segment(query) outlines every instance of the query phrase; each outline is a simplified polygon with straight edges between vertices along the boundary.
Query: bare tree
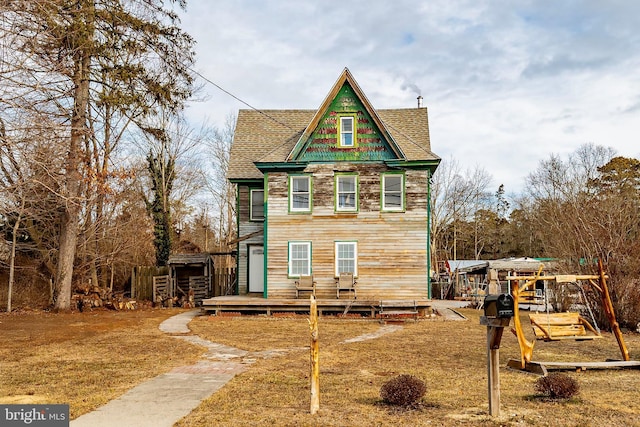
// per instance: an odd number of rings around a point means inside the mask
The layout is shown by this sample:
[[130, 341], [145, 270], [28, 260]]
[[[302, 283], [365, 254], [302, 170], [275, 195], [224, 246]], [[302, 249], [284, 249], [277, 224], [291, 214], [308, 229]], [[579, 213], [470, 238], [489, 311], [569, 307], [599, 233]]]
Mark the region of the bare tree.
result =
[[55, 271], [51, 250], [51, 243], [57, 239], [57, 214], [59, 207], [55, 195], [58, 189], [56, 176], [52, 172], [50, 157], [53, 152], [48, 144], [44, 143], [40, 135], [32, 131], [32, 127], [28, 121], [8, 133], [0, 119], [0, 195], [4, 234], [11, 242], [9, 265], [9, 287], [8, 310], [11, 310], [11, 294], [15, 283], [16, 257], [19, 247], [41, 257], [41, 264], [51, 278]]
[[433, 178], [431, 197], [431, 222], [432, 252], [436, 266], [439, 260], [444, 260], [450, 258], [457, 259], [458, 234], [459, 228], [463, 223], [467, 223], [486, 201], [486, 190], [491, 180], [491, 176], [483, 169], [479, 167], [463, 171], [457, 160], [451, 158], [440, 163]]
[[206, 143], [207, 150], [211, 155], [211, 167], [208, 182], [208, 189], [214, 200], [214, 208], [218, 218], [217, 222], [218, 236], [218, 245], [222, 247], [227, 245], [231, 240], [235, 238], [235, 220], [236, 216], [235, 209], [235, 186], [227, 180], [227, 175], [229, 163], [229, 155], [234, 133], [236, 121], [236, 115], [228, 115], [222, 129], [215, 128], [211, 128], [207, 134]]
[[[162, 116], [160, 121], [154, 126], [145, 127], [143, 135], [146, 141], [140, 146], [147, 150], [147, 170], [150, 182], [147, 190], [142, 192], [148, 212], [154, 224], [154, 241], [156, 248], [156, 266], [166, 265], [171, 250], [173, 234], [178, 223], [184, 223], [189, 211], [189, 200], [201, 190], [204, 185], [204, 181], [200, 164], [196, 155], [203, 137], [202, 133], [197, 133], [188, 125], [183, 117], [176, 115]], [[177, 218], [173, 217], [172, 211], [177, 212]]]
[[640, 161], [621, 157], [613, 157], [613, 150], [587, 144], [564, 160], [555, 155], [541, 162], [538, 168], [529, 177], [527, 189], [532, 202], [531, 217], [549, 256], [563, 260], [568, 270], [585, 269], [594, 269], [593, 260], [599, 258], [607, 265], [612, 291], [613, 302], [622, 324], [635, 325], [639, 321], [640, 295], [636, 278], [640, 275], [640, 264], [637, 260], [640, 252]]
[[[122, 114], [139, 122], [153, 114], [158, 107], [177, 110], [190, 94], [192, 78], [188, 70], [193, 59], [192, 48], [193, 40], [177, 27], [177, 14], [164, 7], [165, 2], [158, 0], [105, 1], [81, 0], [72, 2], [61, 0], [25, 1], [1, 1], [0, 39], [2, 43], [0, 59], [0, 76], [3, 80], [0, 96], [0, 111], [7, 124], [7, 133], [18, 132], [21, 118], [28, 116], [31, 123], [37, 124], [31, 131], [47, 135], [48, 143], [58, 150], [56, 157], [64, 159], [64, 163], [59, 169], [49, 168], [50, 174], [56, 181], [54, 192], [59, 201], [57, 250], [54, 306], [58, 309], [70, 309], [71, 287], [87, 192], [87, 183], [92, 176], [88, 174], [87, 161], [96, 152], [92, 143], [91, 107], [107, 103]], [[110, 87], [109, 96], [95, 97], [91, 93], [105, 86]]]

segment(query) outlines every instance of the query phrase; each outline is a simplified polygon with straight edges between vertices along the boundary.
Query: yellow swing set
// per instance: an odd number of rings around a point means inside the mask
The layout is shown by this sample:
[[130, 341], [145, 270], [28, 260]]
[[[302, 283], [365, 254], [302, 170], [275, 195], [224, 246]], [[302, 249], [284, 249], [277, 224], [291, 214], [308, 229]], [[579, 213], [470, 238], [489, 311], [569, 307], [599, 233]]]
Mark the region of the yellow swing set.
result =
[[[629, 354], [617, 321], [606, 282], [607, 277], [600, 259], [598, 263], [599, 275], [568, 275], [542, 276], [543, 265], [541, 264], [536, 275], [532, 276], [508, 276], [506, 280], [515, 281], [515, 286], [511, 286], [514, 303], [514, 327], [512, 331], [517, 337], [521, 355], [520, 361], [512, 360], [507, 364], [511, 368], [546, 374], [546, 366], [552, 366], [558, 368], [575, 367], [585, 369], [589, 367], [597, 368], [633, 366], [640, 366], [640, 362], [630, 362]], [[520, 319], [519, 306], [521, 302], [527, 302], [527, 297], [535, 288], [535, 283], [540, 280], [551, 281], [561, 284], [580, 282], [587, 282], [599, 296], [603, 309], [618, 343], [623, 360], [629, 363], [615, 362], [583, 362], [579, 363], [559, 362], [532, 362], [532, 357], [535, 341], [530, 341], [525, 337]], [[545, 312], [531, 313], [529, 317], [536, 340], [555, 341], [571, 339], [576, 340], [590, 340], [602, 337], [599, 330], [577, 312], [568, 312], [553, 313]], [[521, 280], [525, 282], [520, 285]]]

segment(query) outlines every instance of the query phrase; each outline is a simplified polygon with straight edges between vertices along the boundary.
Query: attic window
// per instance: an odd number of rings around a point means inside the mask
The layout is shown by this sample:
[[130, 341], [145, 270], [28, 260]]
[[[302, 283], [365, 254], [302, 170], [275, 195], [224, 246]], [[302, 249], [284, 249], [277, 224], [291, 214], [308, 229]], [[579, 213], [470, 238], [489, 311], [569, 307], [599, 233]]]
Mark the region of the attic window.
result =
[[340, 119], [340, 147], [353, 147], [355, 144], [354, 121], [354, 116], [341, 116]]

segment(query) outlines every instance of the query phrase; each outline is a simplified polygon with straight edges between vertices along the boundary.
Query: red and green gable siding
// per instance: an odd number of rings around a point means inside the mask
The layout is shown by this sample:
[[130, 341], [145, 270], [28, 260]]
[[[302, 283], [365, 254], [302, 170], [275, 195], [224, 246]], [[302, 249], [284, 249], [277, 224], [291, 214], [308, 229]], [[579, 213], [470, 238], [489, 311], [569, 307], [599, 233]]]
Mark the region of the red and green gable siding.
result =
[[[303, 161], [380, 161], [393, 159], [397, 157], [360, 100], [349, 84], [345, 82], [316, 128], [306, 142], [296, 160]], [[353, 147], [341, 147], [339, 143], [339, 116], [354, 116], [355, 139]]]

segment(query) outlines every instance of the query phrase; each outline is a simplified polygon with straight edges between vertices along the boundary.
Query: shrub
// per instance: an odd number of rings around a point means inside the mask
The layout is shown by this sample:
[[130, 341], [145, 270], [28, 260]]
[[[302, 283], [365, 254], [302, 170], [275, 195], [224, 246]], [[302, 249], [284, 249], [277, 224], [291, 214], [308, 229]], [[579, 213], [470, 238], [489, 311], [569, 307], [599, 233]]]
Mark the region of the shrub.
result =
[[535, 384], [535, 391], [551, 399], [567, 399], [579, 393], [579, 386], [577, 381], [565, 374], [559, 373], [553, 373], [538, 379]]
[[380, 396], [385, 403], [393, 405], [405, 406], [413, 404], [424, 396], [426, 392], [426, 386], [423, 381], [414, 376], [404, 374], [406, 375], [400, 375], [383, 384], [380, 390]]

